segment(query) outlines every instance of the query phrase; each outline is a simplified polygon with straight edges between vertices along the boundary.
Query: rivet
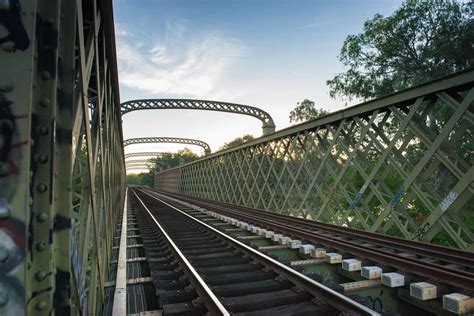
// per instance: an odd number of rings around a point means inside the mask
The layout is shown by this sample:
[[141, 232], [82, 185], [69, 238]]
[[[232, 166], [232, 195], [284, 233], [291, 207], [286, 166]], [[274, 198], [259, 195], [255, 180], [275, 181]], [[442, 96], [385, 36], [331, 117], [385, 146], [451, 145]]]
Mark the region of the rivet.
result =
[[9, 204], [7, 199], [5, 198], [0, 198], [0, 219], [7, 218], [9, 217], [11, 213], [11, 209], [10, 204]]
[[37, 191], [41, 193], [42, 193], [46, 192], [48, 188], [46, 184], [42, 183], [41, 183], [37, 185]]
[[13, 90], [14, 88], [14, 83], [11, 81], [2, 81], [4, 82], [0, 82], [0, 91], [3, 92], [9, 92]]
[[35, 278], [39, 281], [41, 281], [45, 279], [47, 275], [46, 272], [42, 271], [38, 271], [35, 275]]
[[0, 247], [0, 262], [4, 262], [8, 259], [9, 255], [9, 253], [7, 249], [1, 246]]
[[8, 303], [9, 299], [8, 293], [4, 292], [0, 292], [0, 306], [4, 306]]
[[36, 249], [39, 251], [44, 251], [46, 248], [46, 244], [43, 242], [38, 242], [36, 245]]
[[36, 305], [36, 309], [40, 311], [45, 309], [47, 305], [45, 301], [39, 301]]
[[46, 71], [43, 71], [41, 75], [42, 77], [43, 78], [41, 79], [48, 80], [52, 77], [51, 76], [50, 72]]
[[42, 97], [44, 98], [41, 98], [40, 103], [41, 106], [44, 107], [49, 107], [51, 103], [50, 99], [46, 97]]
[[47, 220], [48, 216], [45, 212], [40, 212], [37, 216], [38, 223], [39, 222], [43, 222]]
[[39, 127], [39, 133], [42, 135], [46, 135], [50, 132], [49, 131], [48, 127], [44, 126], [40, 126], [42, 127]]
[[1, 43], [0, 47], [3, 51], [8, 52], [13, 52], [15, 49], [15, 43], [13, 42], [7, 42], [2, 44]]
[[49, 158], [48, 155], [42, 154], [40, 155], [38, 155], [36, 161], [42, 164], [43, 164], [47, 162], [48, 162]]

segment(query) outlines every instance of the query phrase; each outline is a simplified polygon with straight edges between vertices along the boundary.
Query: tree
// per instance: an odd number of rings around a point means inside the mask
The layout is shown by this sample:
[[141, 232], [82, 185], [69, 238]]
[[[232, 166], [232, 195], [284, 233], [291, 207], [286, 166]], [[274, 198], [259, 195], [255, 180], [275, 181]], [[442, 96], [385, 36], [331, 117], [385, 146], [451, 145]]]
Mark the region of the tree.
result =
[[231, 147], [239, 145], [254, 139], [253, 135], [249, 134], [247, 134], [242, 137], [235, 138], [235, 139], [231, 141], [226, 143], [222, 146], [219, 149], [219, 150], [223, 150]]
[[347, 36], [340, 53], [339, 59], [348, 69], [327, 82], [332, 97], [341, 97], [350, 99], [354, 97], [368, 99], [385, 95], [455, 72], [471, 67], [474, 63], [474, 28], [473, 15], [474, 7], [473, 3], [459, 3], [452, 1], [406, 1], [391, 16], [385, 17], [379, 14], [364, 23], [363, 33]]
[[175, 153], [166, 152], [159, 155], [161, 156], [149, 160], [154, 165], [153, 169], [156, 171], [160, 171], [175, 167], [179, 165], [188, 163], [199, 159], [199, 156], [187, 148], [186, 148]]
[[323, 109], [317, 109], [314, 102], [305, 98], [302, 102], [298, 102], [296, 107], [290, 113], [289, 117], [290, 123], [295, 122], [295, 123], [299, 122], [303, 122], [323, 116], [330, 113]]
[[126, 182], [127, 184], [140, 185], [144, 185], [148, 186], [153, 187], [153, 175], [152, 171], [147, 173], [133, 174], [129, 174], [128, 173]]

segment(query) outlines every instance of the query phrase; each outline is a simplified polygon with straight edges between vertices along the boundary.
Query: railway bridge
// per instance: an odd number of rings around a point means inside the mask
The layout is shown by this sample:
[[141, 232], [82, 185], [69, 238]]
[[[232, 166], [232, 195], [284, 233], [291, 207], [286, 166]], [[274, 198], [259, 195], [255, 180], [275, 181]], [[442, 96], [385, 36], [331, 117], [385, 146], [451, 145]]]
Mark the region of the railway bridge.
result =
[[[271, 116], [257, 107], [206, 100], [166, 99], [121, 101], [119, 91], [112, 5], [108, 0], [44, 1], [0, 1], [0, 315], [230, 315], [295, 314], [328, 315], [444, 315], [474, 313], [474, 139], [474, 70], [464, 71], [378, 99], [368, 101], [289, 128], [277, 130]], [[209, 151], [197, 161], [155, 173], [154, 188], [125, 185], [126, 165], [146, 164], [149, 158], [160, 155], [160, 151], [124, 154], [124, 146], [139, 142], [123, 139], [122, 116], [130, 111], [153, 109], [159, 119], [159, 110], [174, 109], [223, 111], [253, 116], [263, 122], [263, 136], [241, 145], [212, 153], [205, 142], [188, 138]], [[172, 135], [143, 135], [142, 139], [173, 140]], [[127, 162], [134, 157], [140, 157], [141, 162]]]

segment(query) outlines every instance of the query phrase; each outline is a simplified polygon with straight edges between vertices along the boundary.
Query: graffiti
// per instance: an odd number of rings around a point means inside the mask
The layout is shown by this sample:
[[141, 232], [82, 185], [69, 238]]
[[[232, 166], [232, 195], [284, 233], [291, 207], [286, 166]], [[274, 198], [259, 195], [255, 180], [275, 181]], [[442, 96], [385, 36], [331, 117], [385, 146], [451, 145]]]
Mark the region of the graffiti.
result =
[[444, 213], [451, 205], [456, 199], [458, 197], [458, 193], [454, 192], [450, 192], [446, 197], [440, 204], [439, 206]]
[[15, 119], [13, 113], [11, 109], [12, 102], [7, 99], [1, 92], [0, 94], [0, 177], [5, 176], [9, 174], [9, 163], [8, 165], [9, 154], [12, 147], [12, 143], [15, 127]]
[[400, 200], [402, 196], [405, 192], [405, 191], [404, 187], [400, 187], [400, 188], [392, 198], [391, 200], [391, 204], [397, 204]]
[[349, 207], [349, 210], [353, 210], [356, 206], [356, 205], [360, 199], [362, 195], [362, 193], [361, 192], [357, 192], [357, 193], [354, 199], [351, 203]]
[[418, 240], [422, 238], [427, 231], [428, 231], [430, 227], [430, 223], [426, 223], [416, 231], [412, 239], [413, 240], [418, 239]]
[[[371, 309], [375, 311], [382, 311], [383, 307], [383, 304], [381, 299], [377, 297], [373, 297], [369, 295], [369, 296], [366, 297], [369, 299]], [[380, 292], [380, 297], [383, 296], [383, 291]]]
[[24, 263], [26, 242], [25, 237], [25, 228], [24, 223], [12, 218], [7, 219], [0, 219], [0, 239], [2, 242], [0, 248], [1, 255], [0, 284], [0, 292], [8, 294], [8, 304], [2, 308], [2, 312], [6, 315], [20, 315], [24, 314], [24, 302], [23, 297], [25, 289], [22, 283], [15, 275]]
[[12, 51], [17, 49], [23, 51], [27, 49], [30, 45], [30, 41], [27, 33], [23, 25], [21, 18], [21, 9], [20, 5], [19, 0], [7, 0], [7, 4], [5, 8], [0, 9], [0, 24], [3, 25], [9, 34], [0, 39], [0, 45], [11, 42], [13, 44]]

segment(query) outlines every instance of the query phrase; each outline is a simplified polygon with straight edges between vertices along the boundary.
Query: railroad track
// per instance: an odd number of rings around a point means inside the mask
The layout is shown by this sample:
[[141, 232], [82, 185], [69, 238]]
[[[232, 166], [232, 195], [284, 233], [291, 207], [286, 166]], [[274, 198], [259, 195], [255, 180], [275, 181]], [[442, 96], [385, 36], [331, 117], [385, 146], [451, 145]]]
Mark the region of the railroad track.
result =
[[172, 314], [201, 315], [209, 312], [214, 315], [260, 315], [265, 314], [288, 315], [336, 315], [344, 313], [358, 315], [376, 315], [377, 313], [363, 305], [365, 298], [356, 295], [350, 298], [325, 286], [212, 227], [199, 219], [204, 213], [166, 202], [148, 192], [137, 189], [131, 189], [133, 207], [142, 211], [135, 214], [138, 222], [152, 278], [163, 314]]
[[458, 291], [474, 291], [474, 253], [395, 237], [332, 225], [270, 212], [197, 198], [192, 198], [177, 194], [158, 192], [167, 196], [237, 219], [241, 220], [253, 225], [268, 229], [299, 240], [344, 252], [362, 260], [369, 260], [385, 267], [396, 269], [405, 273], [423, 277], [436, 283], [448, 285]]

